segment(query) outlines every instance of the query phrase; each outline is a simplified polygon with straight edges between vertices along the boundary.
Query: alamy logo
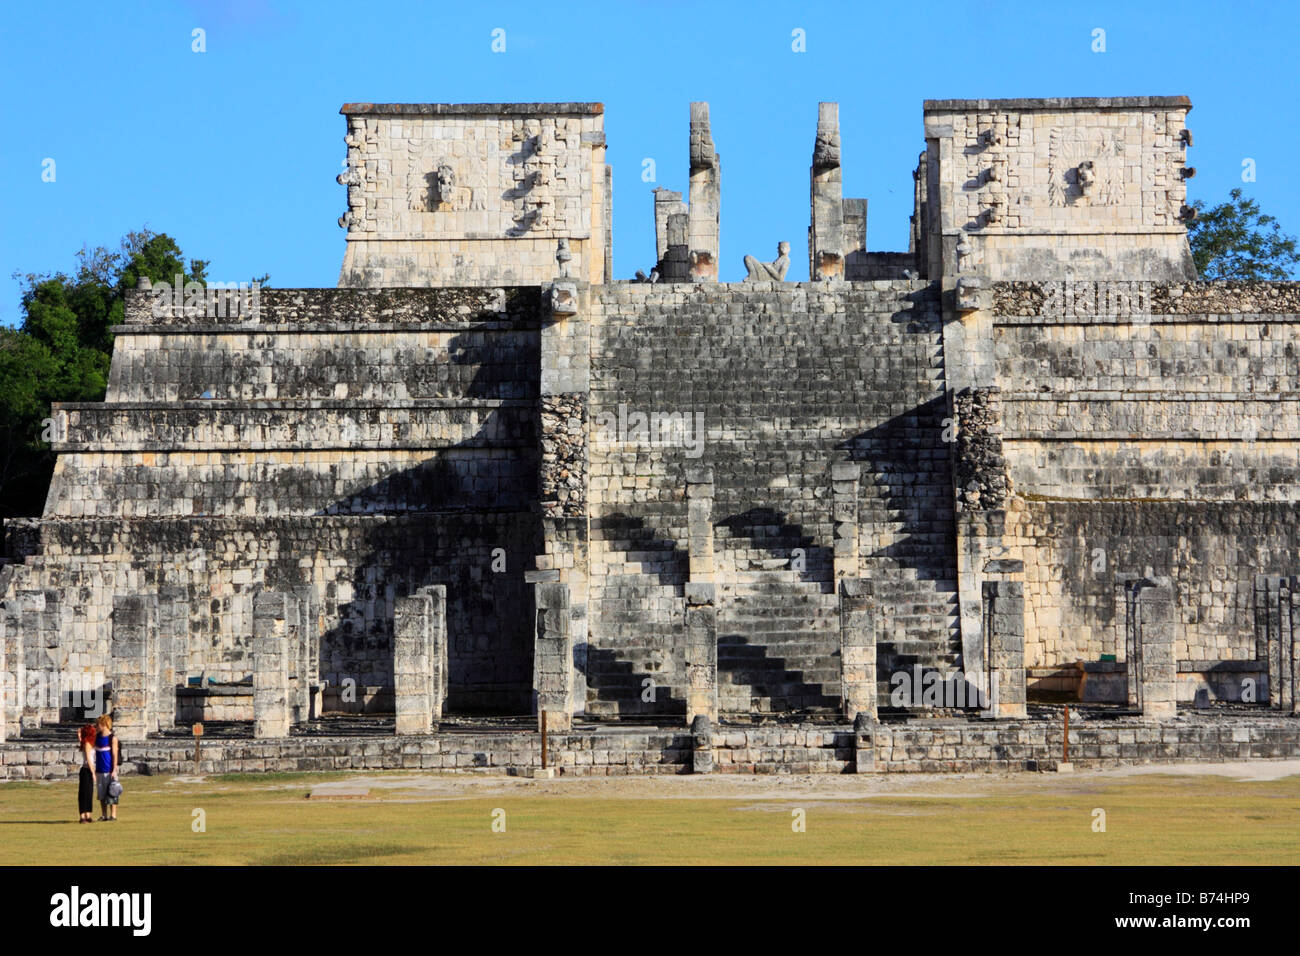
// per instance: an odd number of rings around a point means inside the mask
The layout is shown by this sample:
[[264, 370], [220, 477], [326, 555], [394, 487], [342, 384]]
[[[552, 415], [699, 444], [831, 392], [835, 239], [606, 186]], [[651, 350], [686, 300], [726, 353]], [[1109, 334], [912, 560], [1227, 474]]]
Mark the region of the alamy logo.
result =
[[137, 937], [148, 936], [151, 930], [151, 909], [152, 901], [150, 893], [81, 893], [78, 886], [73, 885], [69, 893], [56, 893], [51, 898], [50, 926], [61, 928], [91, 927], [96, 928], [129, 927]]
[[1060, 282], [1044, 283], [1044, 299], [1041, 314], [1080, 317], [1112, 318], [1149, 315], [1152, 311], [1152, 292], [1155, 284], [1146, 280], [1117, 283], [1086, 283]]
[[600, 440], [606, 443], [626, 443], [638, 445], [668, 445], [685, 447], [685, 458], [698, 458], [702, 455], [705, 437], [704, 412], [668, 412], [652, 411], [648, 413], [629, 409], [625, 403], [619, 403], [617, 414], [611, 411], [600, 412], [595, 418]]
[[947, 673], [934, 669], [926, 669], [916, 663], [911, 670], [899, 670], [890, 675], [890, 705], [897, 708], [973, 708], [988, 710], [998, 705], [998, 676], [996, 672], [989, 676], [979, 672], [964, 672], [955, 670]]
[[71, 708], [79, 710], [83, 718], [95, 718], [105, 713], [105, 689], [108, 684], [106, 676], [101, 672], [88, 673], [59, 671], [27, 670], [22, 678], [10, 672], [0, 673], [0, 704], [11, 709], [19, 709], [28, 707]]
[[180, 316], [190, 318], [243, 317], [254, 321], [260, 316], [260, 282], [228, 282], [208, 281], [206, 285], [193, 280], [186, 282], [182, 275], [177, 275], [172, 285], [164, 282], [153, 287], [152, 317]]

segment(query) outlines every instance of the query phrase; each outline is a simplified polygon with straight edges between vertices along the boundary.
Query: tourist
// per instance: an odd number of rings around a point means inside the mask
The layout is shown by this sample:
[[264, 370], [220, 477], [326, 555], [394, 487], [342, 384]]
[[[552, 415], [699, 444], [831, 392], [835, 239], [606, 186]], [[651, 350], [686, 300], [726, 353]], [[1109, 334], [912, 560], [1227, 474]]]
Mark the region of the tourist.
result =
[[117, 780], [119, 748], [116, 738], [112, 731], [112, 718], [108, 714], [98, 717], [97, 723], [98, 733], [95, 741], [97, 790], [103, 813], [100, 820], [114, 823], [117, 818], [117, 807], [120, 791], [120, 785]]
[[95, 724], [87, 724], [79, 730], [79, 741], [82, 760], [79, 777], [78, 802], [81, 823], [93, 823], [93, 806], [95, 791], [95, 756], [96, 728]]

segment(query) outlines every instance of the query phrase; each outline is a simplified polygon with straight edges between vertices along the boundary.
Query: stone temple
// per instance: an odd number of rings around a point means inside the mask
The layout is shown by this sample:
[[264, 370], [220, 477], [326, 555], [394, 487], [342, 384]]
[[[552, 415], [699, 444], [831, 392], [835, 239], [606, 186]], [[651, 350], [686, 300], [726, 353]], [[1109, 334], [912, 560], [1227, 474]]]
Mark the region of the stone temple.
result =
[[657, 259], [631, 280], [613, 278], [611, 177], [601, 104], [346, 104], [346, 249], [337, 288], [207, 291], [141, 287], [129, 296], [105, 403], [55, 406], [57, 465], [42, 519], [9, 528], [0, 585], [5, 687], [0, 778], [74, 773], [66, 731], [92, 692], [108, 696], [135, 765], [152, 773], [186, 768], [194, 758], [190, 723], [207, 722], [201, 760], [209, 769], [528, 768], [545, 758], [563, 773], [1050, 768], [1058, 764], [1300, 755], [1300, 284], [1198, 282], [1187, 242], [1190, 102], [1183, 97], [926, 101], [908, 249], [881, 253], [867, 246], [867, 199], [843, 196], [838, 106], [824, 102], [810, 124], [809, 282], [785, 282], [791, 247], [728, 251], [748, 280], [718, 282], [721, 162], [706, 103], [690, 104], [688, 184], [652, 192]]

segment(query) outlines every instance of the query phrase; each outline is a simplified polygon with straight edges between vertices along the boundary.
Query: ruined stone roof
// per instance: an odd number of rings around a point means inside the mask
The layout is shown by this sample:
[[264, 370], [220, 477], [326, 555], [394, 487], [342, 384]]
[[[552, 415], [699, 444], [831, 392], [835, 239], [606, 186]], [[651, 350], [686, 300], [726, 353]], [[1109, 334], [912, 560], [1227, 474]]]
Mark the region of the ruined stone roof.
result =
[[364, 114], [465, 115], [551, 115], [560, 114], [601, 115], [605, 109], [603, 103], [563, 102], [559, 103], [471, 103], [467, 104], [433, 103], [420, 104], [410, 103], [345, 103], [340, 110], [342, 115]]
[[1130, 96], [1126, 97], [1069, 97], [990, 99], [940, 99], [923, 101], [925, 112], [985, 110], [1010, 110], [1098, 109], [1167, 108], [1193, 108], [1188, 96]]

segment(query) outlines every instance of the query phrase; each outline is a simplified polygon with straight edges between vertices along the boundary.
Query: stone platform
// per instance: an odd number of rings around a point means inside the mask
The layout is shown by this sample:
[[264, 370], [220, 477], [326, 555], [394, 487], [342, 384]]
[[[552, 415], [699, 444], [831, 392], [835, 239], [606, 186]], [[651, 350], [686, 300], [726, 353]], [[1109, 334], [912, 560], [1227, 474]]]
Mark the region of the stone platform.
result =
[[[701, 751], [709, 751], [715, 773], [993, 772], [1054, 771], [1063, 757], [1062, 720], [1044, 718], [992, 722], [975, 719], [911, 720], [860, 730], [846, 724], [718, 725], [705, 743], [684, 728], [581, 725], [569, 732], [549, 735], [550, 763], [559, 775], [600, 776], [699, 773]], [[299, 736], [267, 740], [225, 737], [203, 743], [201, 774], [401, 769], [518, 774], [540, 765], [540, 734], [509, 727], [478, 729], [467, 727], [418, 736]], [[1300, 719], [1287, 716], [1210, 715], [1184, 715], [1161, 724], [1128, 717], [1083, 721], [1070, 726], [1069, 761], [1078, 769], [1149, 763], [1209, 762], [1300, 757]], [[0, 781], [67, 779], [78, 772], [77, 754], [72, 742], [10, 741], [0, 747]], [[171, 775], [194, 772], [193, 740], [159, 738], [127, 746], [128, 773]]]

